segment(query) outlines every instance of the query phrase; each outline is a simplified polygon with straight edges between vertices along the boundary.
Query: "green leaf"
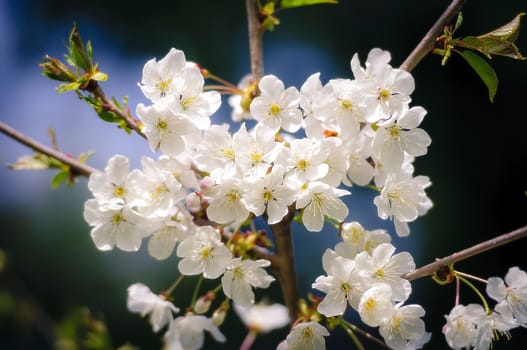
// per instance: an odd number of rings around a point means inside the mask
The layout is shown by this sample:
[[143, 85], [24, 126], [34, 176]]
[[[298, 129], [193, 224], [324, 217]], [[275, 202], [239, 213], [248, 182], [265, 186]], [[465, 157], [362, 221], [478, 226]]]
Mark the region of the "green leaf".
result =
[[339, 0], [282, 0], [281, 3], [280, 7], [283, 8], [290, 8], [306, 6], [312, 5], [323, 4], [337, 4]]
[[53, 189], [57, 189], [60, 185], [61, 184], [69, 179], [69, 171], [67, 170], [61, 170], [53, 177], [52, 182], [52, 187]]
[[92, 63], [82, 41], [80, 34], [77, 27], [75, 22], [72, 31], [70, 35], [70, 46], [69, 48], [71, 57], [74, 63], [85, 71], [90, 73], [92, 70]]
[[468, 36], [457, 42], [456, 45], [462, 47], [478, 51], [489, 58], [493, 55], [497, 55], [509, 57], [515, 59], [521, 60], [525, 59], [514, 42], [518, 39], [521, 18], [525, 13], [520, 13], [510, 22], [488, 33], [476, 37], [474, 36]]
[[514, 42], [517, 38], [519, 34], [519, 31], [521, 19], [526, 13], [519, 13], [515, 18], [508, 23], [488, 33], [478, 36], [479, 39], [490, 37], [497, 38], [503, 40], [509, 41], [510, 42]]
[[482, 57], [471, 51], [466, 50], [459, 53], [469, 64], [476, 72], [485, 84], [487, 87], [490, 101], [493, 102], [494, 97], [497, 91], [498, 82], [498, 78], [495, 71]]

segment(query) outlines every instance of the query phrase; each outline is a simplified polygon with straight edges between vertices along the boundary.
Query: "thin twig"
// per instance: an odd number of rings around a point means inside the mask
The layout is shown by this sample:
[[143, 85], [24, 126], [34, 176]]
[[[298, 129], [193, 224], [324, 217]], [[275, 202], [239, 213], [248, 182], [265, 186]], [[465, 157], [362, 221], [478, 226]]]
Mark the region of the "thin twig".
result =
[[485, 241], [441, 259], [439, 259], [434, 262], [419, 268], [403, 276], [405, 278], [410, 281], [420, 278], [432, 275], [435, 272], [443, 268], [460, 261], [487, 251], [525, 237], [527, 236], [527, 226], [524, 226], [513, 231], [499, 236], [489, 240]]
[[86, 90], [92, 93], [103, 102], [103, 108], [116, 114], [120, 118], [126, 122], [127, 127], [135, 131], [139, 135], [145, 139], [146, 139], [146, 135], [142, 132], [138, 123], [129, 115], [125, 112], [120, 109], [104, 92], [100, 85], [95, 80], [91, 80]]
[[408, 72], [412, 71], [415, 67], [427, 54], [433, 50], [436, 39], [442, 32], [445, 26], [449, 24], [462, 7], [466, 0], [453, 0], [448, 7], [439, 18], [415, 48], [401, 65], [399, 68]]
[[259, 81], [263, 75], [263, 52], [262, 48], [263, 34], [263, 30], [259, 20], [257, 11], [256, 0], [246, 0], [246, 4], [248, 23], [249, 44], [251, 68], [252, 76], [255, 81]]
[[77, 175], [88, 176], [92, 173], [98, 171], [87, 164], [81, 162], [74, 158], [66, 155], [50, 147], [44, 145], [32, 139], [0, 121], [0, 131], [6, 135], [38, 152], [49, 156], [59, 161], [64, 164], [69, 166], [73, 175]]

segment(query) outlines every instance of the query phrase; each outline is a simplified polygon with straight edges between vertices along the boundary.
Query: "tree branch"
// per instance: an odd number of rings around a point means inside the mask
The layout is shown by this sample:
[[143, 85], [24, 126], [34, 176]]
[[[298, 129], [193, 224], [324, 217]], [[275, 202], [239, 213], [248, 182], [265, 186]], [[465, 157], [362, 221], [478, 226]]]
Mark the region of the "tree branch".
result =
[[142, 132], [140, 127], [137, 121], [132, 118], [129, 114], [121, 110], [104, 92], [98, 83], [94, 80], [90, 80], [86, 91], [90, 92], [102, 101], [103, 105], [103, 108], [114, 113], [126, 122], [127, 127], [136, 132], [140, 136], [146, 139], [146, 135]]
[[88, 176], [97, 170], [88, 165], [83, 163], [72, 157], [70, 157], [50, 147], [44, 145], [28, 137], [4, 123], [0, 121], [0, 132], [25, 145], [36, 151], [51, 157], [70, 167], [72, 174], [77, 175]]
[[495, 248], [512, 242], [527, 236], [527, 226], [524, 226], [513, 231], [483, 242], [471, 247], [455, 253], [442, 259], [438, 259], [434, 262], [419, 268], [403, 276], [405, 278], [410, 281], [431, 275], [439, 270], [452, 264]]
[[259, 81], [263, 75], [263, 52], [262, 48], [263, 36], [263, 30], [259, 21], [256, 3], [256, 0], [246, 0], [246, 4], [248, 23], [249, 44], [251, 68], [253, 78], [255, 81]]
[[294, 207], [290, 207], [287, 215], [278, 223], [270, 225], [275, 242], [275, 251], [274, 260], [271, 266], [276, 276], [281, 287], [282, 293], [290, 315], [291, 322], [294, 322], [296, 318], [296, 309], [299, 298], [299, 292], [297, 280], [297, 276], [295, 270], [293, 245], [291, 233], [291, 222], [295, 211]]
[[453, 0], [446, 10], [443, 13], [432, 27], [406, 59], [399, 68], [408, 72], [412, 71], [415, 67], [427, 54], [433, 50], [436, 39], [442, 32], [445, 26], [449, 24], [462, 7], [466, 0]]

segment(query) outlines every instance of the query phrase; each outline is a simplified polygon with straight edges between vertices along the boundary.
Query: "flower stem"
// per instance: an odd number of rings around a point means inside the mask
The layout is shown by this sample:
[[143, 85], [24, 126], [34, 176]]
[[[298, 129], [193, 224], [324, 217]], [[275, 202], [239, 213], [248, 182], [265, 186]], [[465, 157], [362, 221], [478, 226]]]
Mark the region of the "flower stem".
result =
[[193, 308], [197, 300], [199, 292], [200, 289], [204, 278], [203, 279], [203, 275], [200, 275], [197, 282], [192, 296], [191, 302], [190, 304]]
[[476, 281], [487, 284], [488, 282], [488, 281], [482, 278], [469, 274], [458, 271], [455, 271], [455, 274], [466, 278], [469, 279], [475, 280]]
[[[355, 325], [349, 322], [342, 318], [341, 317], [340, 322], [343, 328], [347, 329], [348, 328], [353, 332], [357, 333], [370, 340], [387, 349], [389, 349], [389, 348], [385, 343], [385, 342], [369, 333], [361, 329]], [[351, 334], [348, 332], [347, 330], [348, 334]]]
[[416, 66], [427, 54], [433, 50], [436, 39], [442, 32], [445, 26], [452, 21], [455, 15], [457, 14], [464, 4], [466, 0], [453, 0], [452, 2], [418, 44], [406, 59], [399, 68], [409, 72], [413, 70]]
[[167, 296], [171, 295], [173, 292], [177, 287], [183, 280], [185, 276], [184, 275], [180, 275], [169, 288], [165, 292]]
[[243, 342], [240, 347], [240, 350], [249, 350], [252, 346], [253, 345], [257, 335], [256, 332], [252, 331], [249, 331]]
[[488, 304], [485, 298], [481, 292], [468, 280], [465, 278], [461, 276], [456, 274], [456, 278], [460, 280], [460, 281], [464, 283], [472, 289], [478, 296], [482, 302], [484, 306], [486, 314], [488, 315], [490, 313], [490, 309]]

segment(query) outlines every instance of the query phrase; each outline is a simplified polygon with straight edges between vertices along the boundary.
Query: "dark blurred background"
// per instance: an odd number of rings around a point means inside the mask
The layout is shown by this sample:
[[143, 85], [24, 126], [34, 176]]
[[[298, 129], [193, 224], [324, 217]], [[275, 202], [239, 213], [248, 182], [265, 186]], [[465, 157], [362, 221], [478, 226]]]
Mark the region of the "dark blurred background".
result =
[[[53, 90], [57, 84], [41, 76], [37, 64], [44, 54], [62, 58], [72, 22], [76, 21], [84, 39], [92, 39], [96, 60], [111, 79], [102, 85], [108, 94], [121, 98], [127, 94], [131, 108], [145, 100], [137, 86], [145, 62], [152, 57], [162, 58], [172, 46], [184, 51], [188, 59], [196, 61], [217, 75], [235, 83], [250, 70], [244, 1], [128, 1], [4, 0], [0, 2], [0, 119], [39, 141], [49, 144], [48, 127], [54, 128], [63, 151], [74, 155], [89, 150], [97, 151], [89, 164], [103, 169], [108, 158], [117, 153], [129, 156], [133, 167], [138, 167], [142, 155], [153, 156], [145, 142], [100, 121], [73, 93], [60, 95]], [[52, 172], [13, 172], [5, 166], [30, 151], [5, 136], [0, 136], [0, 349], [52, 349], [54, 327], [78, 307], [85, 306], [106, 322], [115, 347], [128, 342], [143, 349], [159, 349], [159, 336], [154, 334], [146, 321], [126, 310], [126, 288], [137, 281], [145, 283], [156, 292], [167, 288], [177, 276], [177, 260], [175, 256], [158, 263], [142, 250], [138, 253], [98, 252], [89, 236], [89, 228], [82, 219], [83, 203], [90, 196], [83, 178], [72, 188], [51, 189]], [[394, 240], [398, 249], [411, 251], [419, 266], [476, 243], [527, 224], [526, 132], [527, 63], [497, 56], [491, 62], [500, 80], [495, 103], [489, 103], [485, 86], [461, 58], [455, 56], [442, 68], [439, 56], [427, 56], [413, 72], [416, 82], [412, 105], [423, 105], [429, 112], [422, 125], [433, 139], [428, 155], [416, 160], [416, 174], [428, 175], [434, 185], [427, 191], [435, 206], [426, 216], [413, 223], [411, 238]], [[446, 1], [358, 1], [342, 0], [339, 5], [325, 5], [286, 10], [278, 14], [282, 24], [264, 36], [265, 72], [276, 74], [288, 85], [300, 86], [311, 73], [322, 72], [321, 80], [351, 76], [349, 61], [356, 51], [363, 61], [371, 48], [378, 47], [391, 51], [394, 67], [401, 63], [450, 2]], [[454, 305], [455, 286], [437, 286], [430, 278], [413, 282], [414, 292], [411, 301], [425, 306], [427, 329], [433, 333], [428, 349], [447, 348], [441, 332], [444, 317]], [[507, 0], [503, 1], [469, 1], [464, 8], [464, 23], [459, 32], [460, 36], [483, 34], [511, 20], [516, 14], [527, 10], [526, 2]], [[526, 270], [526, 239], [456, 264], [457, 269], [482, 277], [503, 276], [512, 265]], [[295, 243], [301, 287], [304, 295], [322, 270], [320, 260], [311, 258], [336, 242], [335, 232], [309, 233], [295, 225]], [[352, 188], [349, 220], [358, 220], [368, 229], [383, 227], [393, 232], [392, 223], [377, 219], [372, 192]], [[230, 340], [224, 347], [208, 342], [206, 348], [238, 349], [246, 332], [234, 314], [222, 328]], [[505, 338], [494, 344], [494, 349], [524, 349], [525, 330], [514, 329], [510, 343]], [[272, 349], [288, 330], [281, 330], [261, 338], [253, 349]], [[328, 338], [328, 349], [353, 348], [341, 331]], [[194, 286], [189, 280], [178, 289], [176, 304], [183, 306]], [[226, 100], [214, 121], [218, 123], [228, 120], [230, 112]], [[472, 291], [463, 287], [462, 303], [478, 302]], [[527, 33], [521, 33], [517, 45], [527, 54]], [[272, 300], [281, 302], [277, 286], [269, 292]], [[368, 340], [364, 340], [367, 350], [376, 348]]]

